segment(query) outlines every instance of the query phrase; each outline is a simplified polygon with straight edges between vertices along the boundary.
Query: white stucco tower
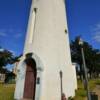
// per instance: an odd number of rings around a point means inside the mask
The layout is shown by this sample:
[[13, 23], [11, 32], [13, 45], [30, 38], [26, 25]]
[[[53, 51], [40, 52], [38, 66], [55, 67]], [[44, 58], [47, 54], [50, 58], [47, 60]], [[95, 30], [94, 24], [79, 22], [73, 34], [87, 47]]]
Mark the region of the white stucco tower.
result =
[[[26, 98], [24, 99], [37, 100], [61, 100], [61, 91], [67, 96], [65, 97], [74, 96], [75, 94], [74, 90], [75, 90], [74, 78], [73, 76], [75, 75], [72, 66], [70, 52], [69, 41], [68, 37], [68, 33], [65, 9], [65, 4], [64, 0], [33, 0], [31, 7], [30, 13], [28, 26], [26, 39], [25, 42], [25, 46], [23, 56], [18, 66], [18, 72], [16, 85], [15, 94], [15, 99], [20, 100]], [[27, 68], [27, 64], [25, 63], [26, 59], [33, 59], [36, 64], [36, 70], [35, 81], [36, 79], [35, 86], [35, 94], [34, 98], [28, 97], [29, 96], [24, 97], [25, 95], [25, 83], [30, 81], [30, 78], [29, 81], [26, 77]], [[62, 71], [62, 91], [61, 88], [61, 81], [59, 72]], [[26, 88], [30, 86], [31, 85], [27, 85]], [[29, 89], [33, 89], [33, 86], [32, 88]], [[31, 66], [30, 63], [29, 66]], [[30, 84], [28, 83], [26, 83], [26, 84]]]

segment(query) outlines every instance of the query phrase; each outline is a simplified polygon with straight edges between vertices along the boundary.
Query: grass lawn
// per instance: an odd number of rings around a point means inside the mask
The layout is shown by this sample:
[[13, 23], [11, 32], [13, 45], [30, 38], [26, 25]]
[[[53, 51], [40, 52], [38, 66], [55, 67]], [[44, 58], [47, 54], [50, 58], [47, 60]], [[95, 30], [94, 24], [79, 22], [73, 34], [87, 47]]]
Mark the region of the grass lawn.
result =
[[[75, 100], [85, 100], [86, 96], [86, 90], [85, 92], [84, 87], [81, 81], [78, 81], [78, 90], [76, 91], [76, 95], [74, 99]], [[90, 91], [94, 91], [92, 90], [97, 86], [95, 85], [100, 85], [100, 80], [98, 79], [93, 79], [95, 80], [90, 80], [89, 83], [89, 87]]]
[[[15, 84], [1, 84], [0, 82], [0, 100], [14, 100], [14, 94]], [[81, 81], [78, 81], [78, 90], [76, 91], [76, 95], [74, 99], [72, 100], [85, 100], [86, 96], [86, 90], [85, 92], [84, 87]], [[89, 82], [89, 86], [91, 92], [96, 86], [96, 85], [100, 85], [100, 80], [94, 79], [96, 80], [90, 80]]]
[[0, 82], [0, 100], [14, 100], [14, 93], [15, 85], [13, 84], [1, 84]]

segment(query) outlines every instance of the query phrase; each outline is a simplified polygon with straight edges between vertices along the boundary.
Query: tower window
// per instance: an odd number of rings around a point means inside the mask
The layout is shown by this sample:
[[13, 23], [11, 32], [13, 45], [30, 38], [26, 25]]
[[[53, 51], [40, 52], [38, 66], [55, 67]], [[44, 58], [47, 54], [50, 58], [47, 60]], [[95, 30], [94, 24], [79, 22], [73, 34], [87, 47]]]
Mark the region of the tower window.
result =
[[66, 35], [68, 33], [66, 28], [65, 31]]
[[37, 8], [34, 8], [35, 14], [37, 12]]

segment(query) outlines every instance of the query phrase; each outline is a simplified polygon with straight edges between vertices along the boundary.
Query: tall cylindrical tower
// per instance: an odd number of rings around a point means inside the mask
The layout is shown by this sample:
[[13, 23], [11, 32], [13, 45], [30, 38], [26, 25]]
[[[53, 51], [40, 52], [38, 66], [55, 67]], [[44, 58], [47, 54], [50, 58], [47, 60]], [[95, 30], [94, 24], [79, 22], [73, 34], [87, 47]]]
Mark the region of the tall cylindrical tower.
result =
[[[34, 100], [52, 100], [61, 100], [61, 85], [59, 72], [62, 71], [62, 84], [63, 92], [67, 97], [72, 96], [74, 96], [74, 91], [75, 89], [74, 82], [75, 84], [73, 76], [75, 76], [74, 75], [71, 62], [70, 51], [69, 44], [68, 33], [66, 17], [65, 8], [65, 4], [64, 0], [33, 0], [30, 12], [29, 21], [28, 26], [26, 39], [25, 43], [24, 54], [22, 58], [18, 67], [19, 73], [17, 77], [17, 81], [16, 85], [15, 96], [16, 99], [26, 98], [31, 99], [33, 100], [29, 95], [27, 96], [25, 95], [28, 89], [24, 88], [29, 86], [26, 85], [31, 83], [27, 83], [27, 81], [34, 80], [26, 77], [29, 77], [33, 75], [27, 74], [28, 66], [26, 62], [24, 61], [29, 61], [30, 58], [34, 60], [35, 63], [36, 61], [36, 65], [35, 67], [31, 64], [32, 65], [34, 69], [36, 66], [36, 73], [37, 73], [34, 79], [35, 79], [33, 83], [35, 83], [35, 89], [33, 92], [35, 91], [34, 95]], [[33, 86], [32, 89], [34, 88]]]

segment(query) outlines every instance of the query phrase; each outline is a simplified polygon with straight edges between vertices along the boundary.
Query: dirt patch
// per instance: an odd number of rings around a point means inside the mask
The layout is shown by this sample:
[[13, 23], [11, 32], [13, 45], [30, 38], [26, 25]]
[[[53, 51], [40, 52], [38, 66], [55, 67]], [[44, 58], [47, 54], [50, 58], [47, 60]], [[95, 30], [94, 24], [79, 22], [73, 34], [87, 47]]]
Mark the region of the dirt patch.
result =
[[92, 91], [95, 92], [98, 96], [98, 100], [100, 100], [100, 85], [97, 85], [95, 89]]

